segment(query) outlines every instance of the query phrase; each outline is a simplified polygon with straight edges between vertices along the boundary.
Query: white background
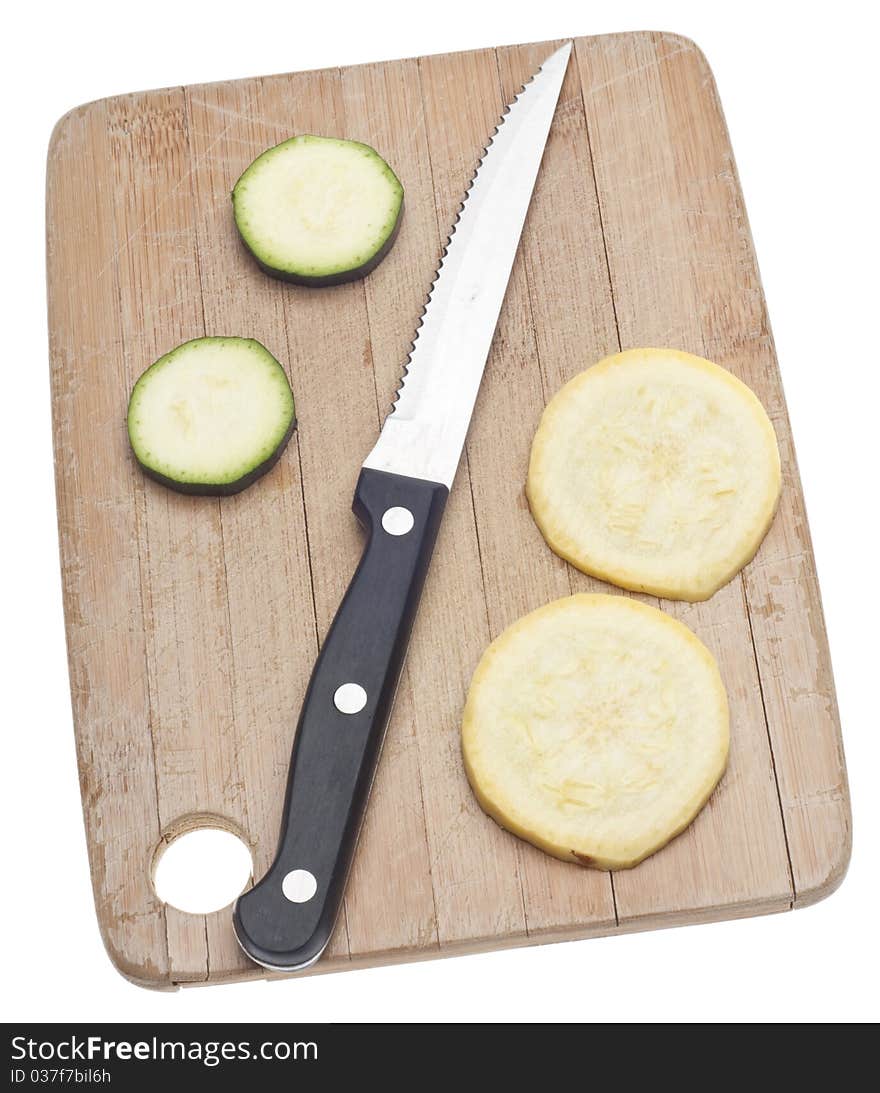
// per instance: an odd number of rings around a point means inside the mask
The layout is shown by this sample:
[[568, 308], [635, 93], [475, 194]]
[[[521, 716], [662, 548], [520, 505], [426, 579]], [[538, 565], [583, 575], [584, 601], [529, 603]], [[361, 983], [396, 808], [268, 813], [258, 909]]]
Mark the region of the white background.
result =
[[[295, 1020], [492, 1019], [615, 1020], [876, 1019], [878, 826], [878, 536], [877, 144], [876, 39], [867, 26], [868, 4], [655, 2], [439, 2], [231, 3], [115, 3], [16, 4], [4, 17], [2, 166], [4, 231], [2, 372], [6, 395], [0, 397], [5, 495], [0, 598], [3, 849], [2, 1016], [8, 1019]], [[130, 985], [112, 969], [102, 949], [94, 917], [79, 800], [65, 658], [53, 488], [45, 311], [43, 228], [44, 158], [51, 127], [58, 116], [79, 102], [131, 90], [625, 29], [663, 29], [692, 36], [708, 55], [725, 107], [759, 256], [803, 476], [829, 630], [853, 795], [855, 846], [850, 874], [839, 892], [815, 908], [767, 918], [304, 979], [156, 994]]]

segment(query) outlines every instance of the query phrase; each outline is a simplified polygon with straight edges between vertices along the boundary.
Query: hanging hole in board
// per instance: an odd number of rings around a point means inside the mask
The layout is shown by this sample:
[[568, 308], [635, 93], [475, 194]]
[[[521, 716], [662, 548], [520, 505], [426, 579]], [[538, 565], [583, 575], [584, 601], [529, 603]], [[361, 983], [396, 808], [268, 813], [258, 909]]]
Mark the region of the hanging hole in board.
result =
[[153, 885], [160, 900], [178, 910], [193, 914], [208, 914], [228, 906], [246, 889], [254, 872], [250, 849], [238, 835], [227, 829], [207, 824], [199, 824], [188, 828], [159, 845], [153, 864]]

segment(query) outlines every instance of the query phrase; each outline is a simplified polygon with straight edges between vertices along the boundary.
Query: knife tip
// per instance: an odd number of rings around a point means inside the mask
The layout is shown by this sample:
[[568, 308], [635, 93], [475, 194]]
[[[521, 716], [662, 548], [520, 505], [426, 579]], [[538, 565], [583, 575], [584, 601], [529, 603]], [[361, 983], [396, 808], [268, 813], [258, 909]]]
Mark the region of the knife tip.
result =
[[567, 65], [573, 48], [573, 40], [569, 40], [560, 47], [545, 59], [541, 66], [542, 71], [552, 67], [560, 66], [564, 69]]

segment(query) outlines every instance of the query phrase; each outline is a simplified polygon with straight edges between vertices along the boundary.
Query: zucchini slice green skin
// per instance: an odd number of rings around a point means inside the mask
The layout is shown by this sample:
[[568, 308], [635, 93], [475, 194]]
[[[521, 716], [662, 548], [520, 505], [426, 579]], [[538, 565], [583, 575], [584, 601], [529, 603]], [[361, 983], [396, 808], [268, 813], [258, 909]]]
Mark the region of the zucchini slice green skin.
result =
[[320, 276], [308, 276], [290, 271], [283, 271], [266, 264], [250, 247], [246, 240], [243, 241], [259, 267], [266, 273], [281, 281], [308, 287], [319, 287], [346, 284], [363, 278], [373, 271], [384, 259], [392, 248], [399, 233], [403, 215], [403, 203], [401, 203], [399, 214], [391, 234], [381, 248], [365, 263], [351, 270]]
[[[132, 391], [127, 414], [128, 433], [133, 454], [146, 476], [184, 495], [231, 496], [246, 488], [276, 465], [297, 426], [293, 395], [283, 367], [260, 342], [236, 337], [194, 338], [159, 358], [139, 378]], [[205, 455], [205, 434], [211, 444], [219, 434], [224, 440], [216, 444], [217, 458], [213, 467], [211, 454]], [[236, 384], [236, 361], [251, 372]], [[262, 414], [265, 432], [254, 428], [253, 413]], [[254, 410], [249, 419], [245, 411], [248, 406]], [[186, 450], [190, 442], [192, 459]]]
[[404, 189], [391, 168], [373, 148], [360, 142], [309, 135], [299, 135], [268, 149], [255, 159], [236, 182], [232, 195], [235, 223], [243, 243], [263, 271], [280, 280], [306, 286], [338, 285], [363, 278], [380, 264], [394, 245], [403, 219]]
[[166, 476], [144, 464], [138, 459], [139, 464], [146, 475], [155, 481], [182, 494], [201, 496], [232, 496], [244, 490], [273, 468], [280, 458], [297, 427], [297, 419], [293, 418], [287, 430], [273, 454], [242, 477], [229, 484], [206, 484], [181, 482]]

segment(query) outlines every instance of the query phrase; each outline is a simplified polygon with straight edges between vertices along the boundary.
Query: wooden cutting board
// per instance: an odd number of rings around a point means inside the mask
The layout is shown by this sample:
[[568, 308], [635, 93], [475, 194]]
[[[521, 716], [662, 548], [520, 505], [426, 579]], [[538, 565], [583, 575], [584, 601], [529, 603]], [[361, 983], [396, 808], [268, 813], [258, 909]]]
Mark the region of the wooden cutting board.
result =
[[[318, 971], [771, 912], [814, 903], [838, 886], [849, 860], [850, 813], [834, 689], [810, 539], [777, 363], [739, 184], [711, 71], [694, 43], [670, 34], [640, 33], [577, 39], [467, 443], [435, 555], [340, 921]], [[55, 456], [69, 662], [81, 785], [98, 919], [110, 956], [123, 975], [153, 988], [267, 975], [244, 958], [233, 939], [230, 909], [195, 917], [162, 905], [150, 884], [156, 848], [186, 828], [215, 822], [245, 837], [260, 876], [273, 856], [292, 734], [312, 663], [358, 557], [362, 539], [349, 507], [358, 469], [389, 406], [446, 232], [477, 158], [503, 106], [557, 43], [539, 44], [132, 94], [77, 107], [54, 130], [48, 162], [48, 271]], [[695, 630], [717, 657], [732, 701], [730, 769], [705, 810], [682, 836], [634, 870], [609, 875], [552, 860], [498, 828], [480, 811], [463, 778], [458, 721], [471, 673], [487, 643], [516, 617], [556, 597], [606, 586], [570, 568], [544, 547], [522, 492], [530, 442], [544, 403], [567, 379], [610, 352], [641, 345], [675, 346], [711, 358], [749, 383], [777, 427], [785, 471], [780, 513], [753, 563], [706, 604], [661, 604]], [[287, 366], [297, 400], [300, 429], [276, 469], [248, 492], [223, 500], [179, 496], [144, 478], [128, 452], [124, 417], [130, 387], [142, 369], [175, 344], [205, 334], [257, 337]], [[302, 131], [356, 138], [380, 149], [407, 190], [404, 226], [392, 255], [364, 282], [317, 290], [284, 285], [261, 274], [236, 240], [228, 192], [244, 167], [265, 147]]]

